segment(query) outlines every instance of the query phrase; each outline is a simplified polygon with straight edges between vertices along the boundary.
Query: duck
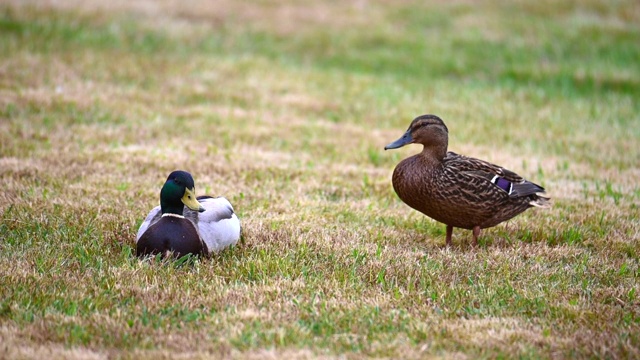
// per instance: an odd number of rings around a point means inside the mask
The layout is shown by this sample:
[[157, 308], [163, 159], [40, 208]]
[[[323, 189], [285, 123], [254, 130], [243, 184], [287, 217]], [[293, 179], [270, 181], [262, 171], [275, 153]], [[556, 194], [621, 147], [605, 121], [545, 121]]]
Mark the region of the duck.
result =
[[241, 236], [241, 227], [240, 222], [230, 202], [224, 197], [196, 196], [194, 179], [190, 173], [182, 170], [177, 170], [170, 173], [160, 191], [160, 205], [153, 208], [139, 227], [136, 237], [136, 256], [143, 257], [159, 254], [165, 257], [171, 254], [177, 258], [190, 254], [196, 256], [209, 256], [237, 243]]
[[404, 159], [395, 167], [392, 177], [393, 189], [401, 200], [410, 207], [437, 221], [446, 225], [446, 246], [451, 247], [453, 228], [472, 230], [473, 245], [477, 246], [481, 229], [490, 228], [510, 219], [532, 207], [545, 208], [550, 207], [550, 198], [543, 187], [525, 179], [516, 173], [501, 166], [482, 160], [448, 151], [448, 128], [440, 117], [430, 114], [415, 117], [402, 137], [385, 146], [385, 150], [397, 149], [410, 144], [419, 144], [423, 146], [422, 152]]

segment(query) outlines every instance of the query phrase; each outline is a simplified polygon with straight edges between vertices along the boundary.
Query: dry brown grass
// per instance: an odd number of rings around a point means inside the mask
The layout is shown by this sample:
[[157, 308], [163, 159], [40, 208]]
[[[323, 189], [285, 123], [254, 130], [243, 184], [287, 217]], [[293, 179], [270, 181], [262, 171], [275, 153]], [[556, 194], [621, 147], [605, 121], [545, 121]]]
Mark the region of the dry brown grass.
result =
[[[409, 2], [257, 1], [178, 2], [169, 1], [105, 2], [88, 1], [42, 2], [5, 1], [0, 6], [0, 45], [7, 55], [0, 60], [0, 270], [0, 358], [398, 358], [555, 358], [578, 357], [631, 358], [640, 356], [638, 281], [640, 262], [638, 110], [639, 74], [624, 54], [639, 52], [626, 41], [634, 36], [638, 8], [630, 1], [603, 6], [599, 3], [518, 2], [506, 7], [494, 1], [420, 4]], [[419, 149], [413, 147], [385, 153], [382, 146], [400, 135], [414, 116], [428, 111], [443, 116], [451, 131], [451, 150], [502, 164], [547, 187], [555, 206], [547, 211], [532, 210], [500, 226], [484, 231], [478, 249], [470, 248], [468, 231], [455, 230], [453, 248], [444, 248], [444, 226], [423, 217], [397, 200], [389, 181], [394, 165]], [[140, 262], [131, 255], [135, 230], [156, 200], [164, 177], [177, 167], [193, 173], [198, 193], [228, 196], [242, 220], [245, 244], [209, 259], [180, 267], [168, 263]], [[598, 37], [589, 42], [562, 30], [565, 24]], [[503, 55], [486, 62], [486, 46]], [[544, 61], [526, 61], [543, 53]]]

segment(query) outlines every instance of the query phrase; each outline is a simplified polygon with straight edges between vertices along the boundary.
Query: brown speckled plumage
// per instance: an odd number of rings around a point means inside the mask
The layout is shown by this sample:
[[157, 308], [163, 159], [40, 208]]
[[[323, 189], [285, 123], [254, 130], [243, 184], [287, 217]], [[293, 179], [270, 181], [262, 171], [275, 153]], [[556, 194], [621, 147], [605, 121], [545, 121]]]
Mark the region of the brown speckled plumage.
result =
[[438, 221], [447, 225], [447, 245], [451, 244], [451, 235], [453, 227], [473, 230], [475, 244], [481, 229], [494, 226], [519, 214], [532, 206], [547, 207], [549, 198], [543, 195], [544, 188], [528, 181], [513, 172], [488, 162], [447, 151], [448, 143], [448, 129], [442, 120], [434, 115], [425, 115], [415, 118], [406, 133], [399, 139], [388, 145], [384, 149], [395, 149], [411, 143], [418, 143], [424, 145], [423, 151], [400, 162], [394, 170], [392, 181], [394, 189], [402, 201], [411, 207]]

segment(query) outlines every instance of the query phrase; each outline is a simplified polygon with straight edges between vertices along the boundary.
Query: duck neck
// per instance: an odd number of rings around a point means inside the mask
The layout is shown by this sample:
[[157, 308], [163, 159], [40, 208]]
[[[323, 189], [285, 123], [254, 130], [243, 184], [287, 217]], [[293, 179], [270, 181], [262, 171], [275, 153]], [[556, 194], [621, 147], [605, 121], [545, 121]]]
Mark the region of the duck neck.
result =
[[447, 144], [446, 143], [442, 144], [430, 144], [424, 145], [423, 149], [421, 153], [422, 157], [431, 162], [438, 163], [442, 162], [446, 155], [447, 151]]
[[161, 210], [162, 214], [170, 213], [179, 215], [183, 215], [184, 206], [181, 202], [178, 206], [178, 204], [169, 204], [165, 202], [161, 201]]

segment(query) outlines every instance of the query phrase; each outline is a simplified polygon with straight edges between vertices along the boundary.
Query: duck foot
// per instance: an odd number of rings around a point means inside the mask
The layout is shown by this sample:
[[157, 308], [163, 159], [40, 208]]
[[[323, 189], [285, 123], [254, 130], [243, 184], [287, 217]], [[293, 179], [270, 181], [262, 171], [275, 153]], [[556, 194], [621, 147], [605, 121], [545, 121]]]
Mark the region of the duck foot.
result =
[[479, 226], [474, 226], [473, 230], [473, 245], [474, 247], [478, 245], [478, 237], [480, 233], [480, 229], [481, 230]]
[[452, 236], [453, 226], [449, 225], [447, 225], [446, 230], [446, 246], [449, 247], [452, 245]]

